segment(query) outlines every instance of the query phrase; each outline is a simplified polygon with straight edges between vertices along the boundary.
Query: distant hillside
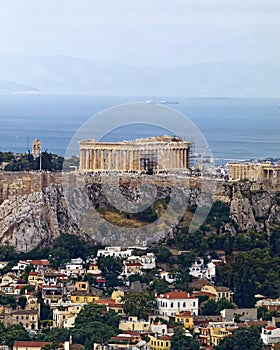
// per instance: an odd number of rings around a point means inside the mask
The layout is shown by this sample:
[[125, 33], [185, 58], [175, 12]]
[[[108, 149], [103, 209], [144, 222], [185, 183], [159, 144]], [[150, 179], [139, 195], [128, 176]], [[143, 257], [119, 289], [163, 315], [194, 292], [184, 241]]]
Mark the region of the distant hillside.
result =
[[[24, 90], [31, 87], [33, 91], [42, 90], [49, 93], [68, 94], [95, 94], [118, 95], [132, 95], [208, 97], [279, 97], [280, 66], [268, 64], [247, 65], [239, 63], [212, 63], [185, 65], [170, 67], [159, 67], [136, 65], [125, 65], [114, 63], [99, 64], [91, 61], [78, 58], [65, 56], [47, 57], [33, 57], [10, 55], [1, 55], [0, 60], [0, 80], [9, 81], [13, 84], [17, 84]], [[15, 91], [16, 87], [10, 86], [11, 91]], [[8, 92], [9, 86], [5, 86]]]
[[11, 93], [38, 93], [42, 91], [31, 86], [13, 81], [5, 80], [0, 80], [0, 94]]

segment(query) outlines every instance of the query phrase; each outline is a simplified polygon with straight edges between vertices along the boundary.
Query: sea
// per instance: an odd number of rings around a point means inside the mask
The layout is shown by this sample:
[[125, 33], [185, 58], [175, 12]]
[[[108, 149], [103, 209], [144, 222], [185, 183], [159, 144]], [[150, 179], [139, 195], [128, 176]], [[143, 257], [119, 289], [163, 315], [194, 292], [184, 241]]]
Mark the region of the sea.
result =
[[[144, 96], [140, 97], [122, 96], [106, 96], [40, 95], [0, 95], [0, 151], [11, 151], [17, 153], [22, 153], [30, 150], [34, 139], [40, 139], [43, 150], [64, 156], [68, 145], [76, 131], [93, 116], [108, 108], [121, 104], [137, 102], [159, 102], [165, 100], [169, 106], [187, 116], [199, 129], [204, 136], [212, 152], [216, 164], [223, 165], [230, 161], [240, 161], [256, 159], [260, 160], [270, 158], [280, 158], [280, 99], [268, 99], [204, 98], [188, 98], [180, 97], [170, 99], [163, 97]], [[114, 134], [111, 141], [119, 141], [123, 139], [128, 139], [127, 132], [131, 138], [154, 136], [163, 132], [147, 124], [135, 130], [131, 124], [131, 128]]]

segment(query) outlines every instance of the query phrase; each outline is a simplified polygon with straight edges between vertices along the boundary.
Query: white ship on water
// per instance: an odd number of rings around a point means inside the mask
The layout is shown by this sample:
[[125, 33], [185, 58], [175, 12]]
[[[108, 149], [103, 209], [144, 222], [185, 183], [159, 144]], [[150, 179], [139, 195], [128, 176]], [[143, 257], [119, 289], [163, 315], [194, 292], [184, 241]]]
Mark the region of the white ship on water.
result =
[[[173, 101], [165, 100], [161, 100], [159, 103], [162, 104], [179, 104], [179, 101]], [[156, 101], [148, 100], [147, 101], [146, 99], [146, 103], [151, 104], [155, 104], [159, 102]]]

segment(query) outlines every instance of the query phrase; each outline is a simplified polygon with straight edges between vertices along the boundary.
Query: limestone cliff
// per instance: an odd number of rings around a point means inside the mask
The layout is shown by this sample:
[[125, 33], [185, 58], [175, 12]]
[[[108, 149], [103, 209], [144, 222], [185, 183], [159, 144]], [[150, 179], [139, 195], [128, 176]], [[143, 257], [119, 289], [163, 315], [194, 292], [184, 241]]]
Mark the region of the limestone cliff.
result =
[[[62, 188], [60, 176], [56, 174], [24, 173], [0, 173], [0, 244], [7, 244], [15, 246], [18, 251], [26, 251], [48, 245], [61, 233], [90, 234], [93, 227], [97, 230], [102, 229], [102, 225], [98, 224], [83, 227], [83, 232], [74, 219], [73, 215], [69, 215]], [[249, 230], [264, 231], [268, 232], [272, 226], [280, 226], [280, 195], [279, 186], [268, 183], [228, 182], [217, 180], [216, 187], [215, 200], [223, 201], [229, 205], [231, 218], [235, 221], [236, 225], [234, 229], [244, 233]], [[82, 208], [87, 209], [87, 201], [98, 204], [106, 204], [101, 184], [92, 179], [87, 184], [88, 199], [83, 202], [83, 197], [77, 199], [78, 210]], [[201, 184], [199, 179], [194, 179], [184, 191], [188, 194], [188, 204], [193, 205], [201, 201], [200, 191]], [[135, 182], [122, 184], [122, 194], [131, 200], [136, 200], [140, 194]], [[160, 183], [158, 187], [158, 197], [160, 198], [169, 193], [169, 183], [164, 184]], [[173, 234], [177, 228], [172, 228]]]
[[15, 246], [18, 251], [29, 251], [49, 244], [61, 233], [78, 233], [79, 231], [76, 224], [70, 219], [69, 219], [62, 191], [61, 185], [53, 184], [39, 192], [35, 192], [18, 196], [12, 196], [4, 200], [0, 206], [0, 238], [1, 244], [5, 244]]

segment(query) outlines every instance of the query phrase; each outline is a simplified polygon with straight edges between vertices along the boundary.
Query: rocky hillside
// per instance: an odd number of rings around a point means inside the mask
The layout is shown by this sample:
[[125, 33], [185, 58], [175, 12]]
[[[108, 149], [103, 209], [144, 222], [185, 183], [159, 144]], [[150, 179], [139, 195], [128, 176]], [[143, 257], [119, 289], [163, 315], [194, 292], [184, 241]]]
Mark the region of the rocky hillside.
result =
[[[120, 230], [124, 227], [135, 227], [140, 226], [148, 220], [150, 215], [161, 216], [165, 209], [167, 203], [164, 199], [170, 192], [170, 184], [157, 184], [157, 199], [154, 210], [148, 211], [147, 217], [139, 215], [126, 215], [122, 211], [117, 211], [108, 204], [101, 185], [99, 181], [93, 178], [88, 179], [83, 195], [79, 197], [79, 192], [75, 193], [77, 212], [85, 212], [92, 203], [99, 212], [99, 221], [88, 220], [83, 226], [77, 224], [73, 209], [69, 215], [61, 183], [61, 178], [58, 174], [22, 173], [0, 173], [0, 236], [1, 244], [7, 244], [15, 246], [18, 251], [29, 251], [49, 244], [61, 233], [87, 234], [97, 240], [103, 238], [98, 234], [104, 229], [103, 225], [104, 219], [120, 224]], [[237, 224], [232, 227], [233, 231], [245, 232], [249, 230], [262, 231], [269, 231], [272, 226], [280, 226], [280, 196], [279, 185], [245, 183], [240, 182], [234, 183], [219, 181], [216, 184], [215, 200], [222, 201], [229, 206], [231, 219]], [[201, 182], [197, 179], [188, 187], [183, 189], [188, 195], [188, 204], [192, 207], [202, 200], [201, 193]], [[142, 192], [135, 182], [122, 183], [120, 190], [129, 200], [137, 201]], [[171, 234], [176, 233], [176, 227], [173, 227]], [[159, 226], [159, 232], [155, 232], [157, 236], [162, 234]], [[111, 238], [113, 232], [109, 232]]]

